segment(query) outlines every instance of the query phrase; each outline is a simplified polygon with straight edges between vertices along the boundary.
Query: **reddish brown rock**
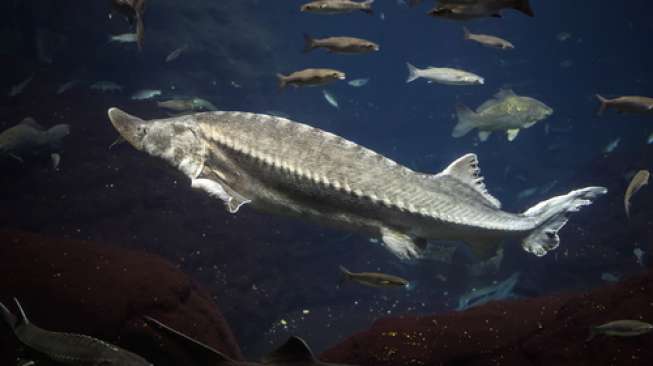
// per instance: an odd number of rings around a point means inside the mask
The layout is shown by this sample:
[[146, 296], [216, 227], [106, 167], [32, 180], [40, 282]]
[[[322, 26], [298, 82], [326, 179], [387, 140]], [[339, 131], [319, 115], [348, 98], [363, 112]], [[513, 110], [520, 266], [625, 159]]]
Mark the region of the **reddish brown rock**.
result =
[[590, 326], [621, 319], [639, 319], [653, 323], [653, 271], [618, 284], [598, 289], [587, 293], [545, 297], [533, 299], [496, 302], [462, 312], [454, 312], [434, 316], [387, 318], [376, 322], [370, 330], [355, 335], [322, 354], [322, 360], [369, 366], [422, 365], [517, 365], [521, 366], [536, 365], [576, 366], [583, 365], [643, 365], [650, 366], [653, 362], [653, 334], [629, 338], [598, 336], [590, 342], [586, 342]]
[[[2, 271], [0, 278], [0, 301], [13, 309], [13, 296], [20, 300], [30, 320], [45, 329], [85, 334], [117, 344], [141, 355], [157, 365], [211, 364], [195, 358], [186, 350], [164, 338], [143, 322], [143, 315], [150, 315], [188, 334], [237, 359], [242, 358], [239, 348], [228, 326], [211, 297], [187, 276], [159, 257], [90, 242], [59, 239], [25, 233], [0, 230], [0, 267]], [[16, 354], [16, 344], [7, 326], [0, 326], [0, 365], [13, 364]]]

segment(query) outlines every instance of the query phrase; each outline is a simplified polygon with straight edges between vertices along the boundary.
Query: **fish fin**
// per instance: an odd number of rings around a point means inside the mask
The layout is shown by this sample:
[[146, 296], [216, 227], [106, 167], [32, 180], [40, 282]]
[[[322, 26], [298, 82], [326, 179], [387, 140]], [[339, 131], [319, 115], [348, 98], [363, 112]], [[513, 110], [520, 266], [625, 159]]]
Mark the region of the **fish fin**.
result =
[[60, 154], [56, 153], [53, 153], [50, 155], [52, 164], [53, 170], [58, 171], [59, 166], [61, 159], [61, 158]]
[[514, 9], [519, 11], [531, 17], [534, 17], [534, 13], [530, 4], [529, 0], [518, 0], [514, 6]]
[[513, 97], [517, 96], [515, 92], [511, 89], [500, 89], [494, 96], [494, 98], [498, 100], [502, 100], [509, 97]]
[[278, 83], [280, 89], [282, 89], [286, 87], [287, 83], [287, 78], [286, 76], [279, 73], [277, 73]]
[[4, 304], [0, 303], [0, 312], [2, 316], [5, 321], [11, 328], [13, 330], [16, 328], [18, 321], [17, 317], [7, 308]]
[[305, 33], [303, 34], [304, 40], [304, 46], [303, 53], [307, 53], [314, 49], [315, 47], [314, 39], [309, 35]]
[[520, 129], [510, 129], [506, 131], [508, 141], [512, 142], [516, 138], [520, 131]]
[[595, 327], [590, 327], [590, 328], [589, 334], [585, 342], [589, 342], [594, 339], [597, 333]]
[[352, 274], [350, 271], [343, 266], [341, 265], [339, 268], [342, 274], [342, 275], [339, 281], [338, 282], [338, 287], [341, 288], [347, 280], [351, 278]]
[[452, 132], [452, 137], [456, 138], [463, 137], [473, 129], [476, 128], [476, 118], [477, 114], [465, 105], [458, 103], [456, 106], [456, 112], [458, 121]]
[[478, 192], [495, 208], [500, 209], [501, 205], [500, 201], [494, 197], [488, 192], [484, 183], [484, 178], [481, 176], [479, 164], [476, 154], [469, 153], [452, 162], [449, 166], [436, 176], [448, 175], [465, 184], [473, 188]]
[[20, 124], [32, 127], [33, 128], [40, 130], [45, 130], [45, 128], [37, 122], [36, 122], [34, 118], [30, 117], [27, 117], [21, 121]]
[[599, 196], [607, 193], [607, 189], [603, 187], [588, 187], [581, 189], [572, 191], [565, 195], [557, 196], [545, 201], [539, 203], [525, 211], [522, 215], [536, 218], [538, 223], [526, 238], [522, 242], [523, 249], [539, 257], [546, 255], [550, 251], [556, 249], [559, 245], [560, 240], [557, 232], [568, 222], [568, 214], [579, 211], [581, 207], [592, 204], [594, 199]]
[[17, 298], [14, 298], [14, 302], [15, 302], [19, 312], [20, 318], [16, 321], [16, 326], [25, 325], [29, 325], [30, 323], [29, 319], [27, 317], [25, 312]]
[[246, 204], [251, 203], [251, 200], [244, 197], [237, 193], [232, 191], [231, 193], [231, 197], [228, 203], [227, 202], [227, 207], [230, 213], [235, 214], [237, 213], [242, 206]]
[[339, 268], [342, 273], [346, 276], [350, 276], [352, 273], [346, 268], [344, 266], [340, 265]]
[[494, 239], [481, 239], [471, 240], [467, 241], [468, 244], [472, 252], [476, 257], [478, 259], [482, 261], [486, 261], [495, 257], [498, 255], [501, 247], [501, 242]]
[[9, 153], [8, 156], [9, 156], [21, 163], [24, 163], [24, 159], [19, 156], [12, 153]]
[[292, 364], [296, 363], [309, 364], [317, 364], [317, 360], [309, 347], [303, 339], [293, 336], [288, 339], [282, 346], [269, 354], [263, 357], [262, 362], [265, 364]]
[[190, 346], [195, 349], [210, 354], [211, 357], [216, 359], [218, 365], [235, 363], [235, 361], [221, 352], [183, 333], [149, 316], [144, 316], [145, 320], [151, 325], [154, 325], [173, 337], [178, 341]]
[[47, 130], [48, 139], [51, 145], [57, 145], [61, 144], [63, 138], [70, 134], [70, 125], [66, 124], [59, 124], [54, 126]]
[[252, 201], [243, 197], [225, 185], [210, 179], [204, 178], [198, 178], [191, 181], [191, 187], [206, 192], [209, 196], [217, 198], [223, 201], [230, 213], [234, 214], [237, 213], [241, 206]]
[[529, 128], [533, 126], [538, 122], [536, 121], [534, 122], [528, 123], [524, 125], [523, 124], [523, 128]]
[[360, 10], [362, 11], [366, 13], [366, 14], [373, 15], [374, 13], [373, 9], [371, 7], [375, 0], [367, 0], [365, 1], [364, 1], [360, 4], [364, 7]]
[[467, 27], [463, 27], [464, 35], [464, 39], [466, 40], [470, 39], [471, 35], [471, 33]]
[[599, 100], [600, 104], [600, 105], [597, 111], [597, 116], [602, 116], [608, 105], [608, 99], [604, 98], [604, 97], [598, 94], [595, 94], [596, 98]]
[[408, 62], [406, 63], [408, 70], [408, 76], [406, 82], [407, 83], [409, 83], [419, 78], [420, 78], [419, 71], [421, 70], [419, 69], [410, 63]]
[[479, 140], [482, 142], [486, 142], [492, 133], [492, 131], [483, 131], [479, 130], [478, 135]]
[[382, 241], [385, 247], [399, 258], [404, 260], [409, 259], [417, 258], [421, 257], [421, 254], [418, 249], [419, 249], [412, 238], [408, 235], [394, 230], [383, 227], [381, 229]]
[[119, 136], [109, 145], [108, 150], [111, 150], [113, 147], [126, 142], [126, 140], [121, 136]]

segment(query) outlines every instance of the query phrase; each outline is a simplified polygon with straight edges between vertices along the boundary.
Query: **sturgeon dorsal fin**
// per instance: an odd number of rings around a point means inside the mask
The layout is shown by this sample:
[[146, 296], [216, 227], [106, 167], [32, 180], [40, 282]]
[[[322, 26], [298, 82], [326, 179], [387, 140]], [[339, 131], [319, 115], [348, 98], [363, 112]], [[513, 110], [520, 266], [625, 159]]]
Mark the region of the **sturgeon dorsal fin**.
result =
[[144, 316], [148, 323], [152, 324], [163, 330], [173, 337], [178, 341], [180, 341], [184, 344], [197, 351], [207, 354], [216, 361], [216, 365], [221, 365], [234, 364], [235, 361], [221, 352], [179, 331], [149, 316]]
[[27, 117], [21, 121], [20, 124], [32, 127], [33, 128], [40, 130], [45, 130], [44, 127], [39, 124], [34, 118], [31, 117]]
[[317, 363], [316, 359], [311, 350], [304, 340], [298, 337], [294, 336], [289, 338], [287, 342], [280, 347], [263, 358], [262, 362], [266, 364], [274, 364], [297, 363], [301, 362], [310, 364], [311, 363]]
[[499, 99], [500, 100], [508, 97], [512, 97], [516, 96], [515, 92], [511, 89], [500, 89], [494, 96], [495, 99]]
[[16, 325], [27, 325], [30, 323], [20, 303], [17, 298], [14, 298], [14, 300], [19, 311], [19, 314], [20, 318]]
[[468, 185], [473, 188], [483, 196], [490, 204], [496, 208], [501, 208], [501, 204], [499, 200], [492, 196], [487, 190], [483, 181], [484, 179], [480, 174], [480, 170], [478, 160], [476, 154], [470, 153], [459, 158], [452, 163], [444, 170], [439, 174], [451, 176]]

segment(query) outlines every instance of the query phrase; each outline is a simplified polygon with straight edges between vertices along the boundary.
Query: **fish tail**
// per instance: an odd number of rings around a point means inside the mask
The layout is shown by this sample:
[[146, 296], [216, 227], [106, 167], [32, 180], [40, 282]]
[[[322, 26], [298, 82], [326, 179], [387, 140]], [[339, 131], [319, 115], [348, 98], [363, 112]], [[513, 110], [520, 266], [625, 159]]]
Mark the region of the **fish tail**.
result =
[[408, 70], [408, 76], [406, 82], [407, 83], [409, 83], [419, 78], [420, 77], [419, 73], [420, 69], [419, 69], [410, 63], [408, 62], [406, 63]]
[[278, 73], [277, 75], [279, 88], [282, 89], [286, 87], [287, 83], [287, 78], [285, 75]]
[[338, 282], [338, 287], [342, 287], [345, 282], [350, 279], [352, 274], [348, 269], [341, 265], [340, 264], [339, 268], [342, 274], [342, 275], [339, 281]]
[[464, 39], [466, 40], [470, 39], [471, 33], [467, 27], [463, 27], [464, 35]]
[[11, 327], [12, 331], [16, 328], [18, 320], [16, 317], [4, 304], [0, 303], [0, 312], [5, 322]]
[[315, 48], [315, 43], [313, 38], [309, 35], [305, 33], [303, 34], [304, 40], [304, 47], [303, 51], [304, 53], [308, 53], [309, 52]]
[[534, 11], [533, 11], [531, 6], [529, 0], [518, 0], [515, 2], [514, 9], [515, 9], [531, 17], [534, 17]]
[[372, 5], [375, 0], [367, 0], [360, 4], [362, 5], [361, 11], [365, 12], [366, 14], [373, 15]]
[[602, 115], [607, 107], [608, 103], [608, 99], [607, 99], [602, 96], [598, 94], [595, 95], [599, 102], [601, 103], [597, 111], [597, 115], [600, 116]]
[[62, 142], [63, 138], [70, 134], [70, 126], [67, 124], [59, 124], [52, 127], [47, 131], [48, 139], [52, 145], [58, 146]]
[[540, 257], [557, 248], [560, 242], [558, 232], [568, 221], [568, 214], [579, 211], [581, 207], [592, 204], [594, 199], [599, 196], [607, 193], [607, 189], [603, 187], [588, 187], [581, 189], [572, 191], [565, 195], [557, 196], [537, 204], [523, 213], [527, 218], [535, 218], [536, 224], [534, 228], [522, 242], [522, 247], [527, 251]]
[[456, 112], [458, 121], [452, 132], [452, 137], [456, 138], [463, 137], [473, 129], [476, 128], [477, 114], [469, 108], [460, 103], [456, 105]]
[[597, 334], [595, 327], [590, 327], [590, 328], [589, 334], [585, 342], [590, 342]]

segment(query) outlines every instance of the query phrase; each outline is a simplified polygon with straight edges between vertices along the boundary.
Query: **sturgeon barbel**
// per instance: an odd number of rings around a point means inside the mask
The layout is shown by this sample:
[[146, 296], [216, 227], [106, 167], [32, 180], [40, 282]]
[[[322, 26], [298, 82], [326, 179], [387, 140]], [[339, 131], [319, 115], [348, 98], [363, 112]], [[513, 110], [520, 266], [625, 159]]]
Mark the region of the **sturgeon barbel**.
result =
[[260, 114], [240, 112], [210, 112], [146, 121], [112, 107], [107, 114], [114, 127], [136, 149], [164, 159], [190, 178], [192, 186], [224, 201], [229, 212], [235, 213], [245, 204], [262, 211], [310, 218], [318, 222], [381, 237], [385, 247], [402, 259], [419, 258], [426, 240], [457, 240], [467, 242], [480, 254], [494, 255], [499, 242], [507, 237], [520, 239], [525, 250], [541, 257], [559, 245], [558, 231], [567, 223], [567, 214], [591, 203], [594, 198], [607, 192], [604, 187], [587, 187], [540, 203], [521, 214], [509, 213], [501, 210], [499, 201], [488, 193], [481, 177], [476, 154], [465, 154], [437, 175], [416, 172], [364, 147], [328, 132], [283, 118]]

